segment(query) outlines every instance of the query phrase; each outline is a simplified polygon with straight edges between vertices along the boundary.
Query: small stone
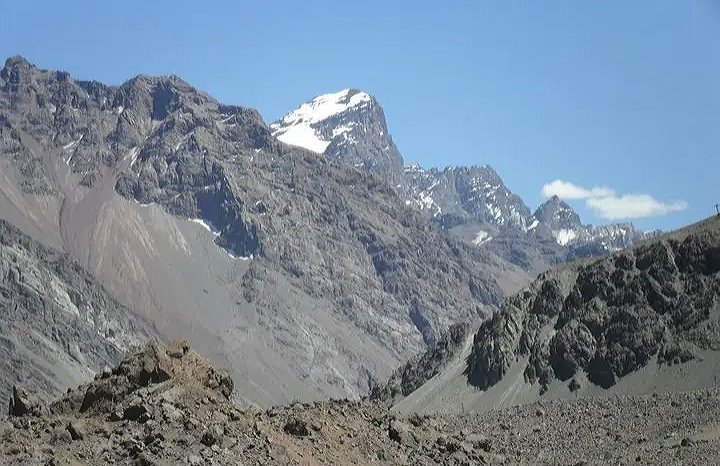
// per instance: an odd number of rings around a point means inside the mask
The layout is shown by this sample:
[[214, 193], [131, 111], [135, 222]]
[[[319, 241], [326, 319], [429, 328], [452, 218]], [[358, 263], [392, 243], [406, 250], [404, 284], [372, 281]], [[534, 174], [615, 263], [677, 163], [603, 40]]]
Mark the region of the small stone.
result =
[[69, 431], [65, 429], [60, 428], [55, 430], [52, 435], [51, 438], [52, 443], [56, 445], [64, 444], [68, 444], [72, 442], [72, 437]]
[[201, 443], [206, 446], [210, 447], [222, 444], [223, 437], [224, 433], [222, 427], [215, 425], [208, 429], [203, 432], [201, 439]]
[[681, 445], [682, 447], [686, 447], [690, 446], [694, 443], [691, 438], [686, 437], [681, 440]]
[[413, 426], [418, 427], [422, 426], [424, 422], [424, 420], [421, 416], [416, 413], [413, 413], [408, 419], [408, 420]]
[[132, 421], [136, 421], [140, 419], [143, 415], [147, 413], [147, 409], [144, 405], [140, 404], [132, 404], [124, 410], [123, 417], [124, 419]]
[[409, 444], [413, 443], [414, 439], [411, 433], [409, 426], [397, 420], [391, 420], [388, 430], [388, 435], [390, 439], [396, 442], [403, 444]]

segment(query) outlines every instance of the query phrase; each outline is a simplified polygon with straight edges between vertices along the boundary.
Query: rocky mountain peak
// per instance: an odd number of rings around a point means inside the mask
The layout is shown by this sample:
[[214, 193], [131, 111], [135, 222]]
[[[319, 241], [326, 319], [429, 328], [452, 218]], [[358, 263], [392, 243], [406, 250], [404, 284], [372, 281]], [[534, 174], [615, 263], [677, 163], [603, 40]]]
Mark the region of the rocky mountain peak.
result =
[[321, 95], [305, 103], [270, 125], [271, 133], [279, 140], [287, 144], [304, 148], [333, 159], [338, 159], [356, 167], [366, 169], [395, 185], [402, 181], [403, 160], [389, 133], [382, 107], [373, 96], [357, 89], [346, 89], [339, 92]]
[[20, 84], [31, 82], [31, 76], [35, 66], [30, 63], [22, 56], [15, 56], [7, 59], [4, 66], [0, 71], [0, 86], [4, 87], [11, 86], [8, 90], [16, 90]]
[[582, 225], [579, 215], [565, 202], [555, 195], [539, 206], [534, 215], [539, 221], [552, 229], [550, 230], [570, 229], [578, 227]]
[[413, 205], [452, 225], [464, 224], [471, 220], [482, 222], [500, 227], [514, 227], [526, 232], [537, 226], [530, 211], [520, 198], [507, 188], [498, 174], [489, 165], [448, 167], [441, 170], [435, 168], [423, 169], [416, 163], [405, 168], [405, 173], [409, 199], [406, 203]]
[[6, 59], [4, 66], [3, 71], [7, 71], [14, 68], [25, 69], [30, 69], [35, 67], [27, 59], [21, 56], [14, 56]]
[[274, 136], [281, 141], [294, 146], [302, 147], [317, 153], [323, 153], [336, 137], [346, 135], [357, 122], [357, 116], [367, 114], [376, 101], [368, 94], [355, 89], [347, 89], [337, 92], [318, 96], [309, 101], [304, 103], [270, 126]]
[[601, 255], [628, 247], [640, 240], [655, 237], [658, 233], [645, 233], [636, 229], [631, 223], [599, 225], [583, 224], [578, 214], [565, 202], [557, 196], [553, 196], [536, 209], [534, 216], [542, 225], [548, 228], [559, 245], [570, 247], [573, 256]]

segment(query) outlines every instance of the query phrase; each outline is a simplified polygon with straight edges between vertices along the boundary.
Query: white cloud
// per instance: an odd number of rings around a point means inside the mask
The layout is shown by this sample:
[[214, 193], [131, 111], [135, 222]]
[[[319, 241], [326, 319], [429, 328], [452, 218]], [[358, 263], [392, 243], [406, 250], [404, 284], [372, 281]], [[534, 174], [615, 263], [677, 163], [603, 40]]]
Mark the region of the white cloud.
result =
[[604, 187], [596, 187], [588, 189], [581, 187], [569, 182], [558, 179], [544, 185], [542, 189], [543, 196], [550, 198], [554, 195], [566, 200], [579, 199], [614, 196], [614, 192], [612, 189]]
[[626, 194], [621, 196], [613, 196], [587, 199], [586, 204], [598, 215], [603, 218], [611, 220], [663, 216], [673, 212], [681, 211], [687, 209], [688, 205], [685, 201], [677, 201], [669, 203], [665, 203], [657, 200], [651, 196], [646, 194]]
[[648, 194], [628, 194], [616, 195], [615, 191], [606, 187], [594, 187], [589, 189], [558, 179], [544, 185], [541, 192], [546, 198], [555, 195], [566, 200], [581, 199], [585, 200], [586, 205], [600, 217], [609, 220], [631, 219], [666, 215], [670, 213], [687, 209], [688, 205], [685, 201], [678, 201], [667, 203], [658, 200]]

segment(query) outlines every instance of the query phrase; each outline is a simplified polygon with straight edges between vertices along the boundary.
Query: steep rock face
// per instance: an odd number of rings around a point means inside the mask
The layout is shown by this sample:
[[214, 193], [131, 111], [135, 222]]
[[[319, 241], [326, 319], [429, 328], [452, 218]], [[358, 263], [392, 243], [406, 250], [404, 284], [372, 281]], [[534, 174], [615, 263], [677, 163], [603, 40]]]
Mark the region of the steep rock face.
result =
[[524, 373], [526, 381], [546, 387], [553, 379], [568, 380], [582, 371], [596, 385], [609, 388], [619, 379], [645, 366], [654, 359], [661, 364], [674, 364], [690, 360], [700, 351], [717, 349], [720, 342], [720, 328], [717, 321], [720, 262], [720, 220], [710, 219], [699, 225], [596, 261], [574, 265], [556, 272], [546, 272], [527, 290], [509, 299], [493, 317], [482, 325], [475, 337], [468, 363], [468, 381], [483, 390], [499, 382], [515, 362], [528, 357]]
[[0, 390], [0, 404], [7, 405], [11, 383], [21, 383], [46, 399], [55, 396], [70, 385], [83, 382], [105, 366], [114, 366], [127, 351], [151, 338], [154, 333], [147, 324], [133, 316], [131, 312], [116, 302], [97, 284], [93, 278], [68, 256], [40, 245], [4, 221], [0, 219], [0, 376], [8, 385]]
[[340, 160], [353, 166], [365, 169], [383, 178], [392, 186], [402, 182], [403, 160], [388, 131], [383, 110], [375, 98], [364, 92], [354, 89], [346, 89], [340, 92], [318, 96], [294, 110], [270, 126], [273, 135], [283, 142], [323, 154], [328, 158]]
[[118, 87], [72, 80], [66, 73], [39, 70], [22, 59], [10, 59], [3, 70], [0, 97], [0, 177], [0, 212], [32, 235], [71, 254], [99, 279], [122, 303], [153, 322], [165, 339], [182, 333], [239, 378], [240, 391], [248, 400], [267, 405], [294, 398], [359, 396], [394, 367], [437, 339], [440, 332], [452, 323], [480, 318], [503, 297], [496, 278], [514, 267], [495, 255], [455, 240], [403, 202], [389, 185], [374, 175], [343, 162], [278, 142], [254, 110], [221, 104], [176, 77], [137, 77]]

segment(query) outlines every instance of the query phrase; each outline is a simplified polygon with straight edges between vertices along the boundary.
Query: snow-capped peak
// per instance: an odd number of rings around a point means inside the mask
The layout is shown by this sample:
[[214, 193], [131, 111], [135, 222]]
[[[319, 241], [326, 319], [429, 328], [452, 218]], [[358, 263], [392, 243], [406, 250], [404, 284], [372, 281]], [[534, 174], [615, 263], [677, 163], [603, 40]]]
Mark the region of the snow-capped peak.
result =
[[[337, 130], [333, 132], [331, 137], [323, 136], [316, 126], [332, 117], [356, 108], [360, 108], [372, 101], [372, 97], [364, 92], [351, 89], [346, 89], [339, 92], [321, 95], [303, 104], [270, 126], [273, 135], [279, 140], [287, 144], [302, 147], [317, 153], [323, 153], [331, 142], [332, 137], [337, 137], [343, 131]], [[351, 129], [343, 127], [344, 131]]]

